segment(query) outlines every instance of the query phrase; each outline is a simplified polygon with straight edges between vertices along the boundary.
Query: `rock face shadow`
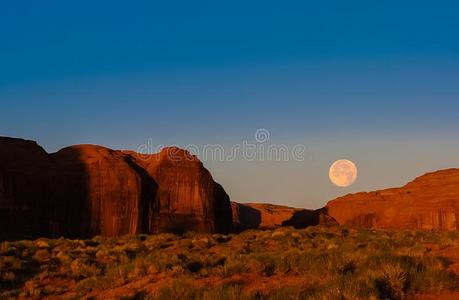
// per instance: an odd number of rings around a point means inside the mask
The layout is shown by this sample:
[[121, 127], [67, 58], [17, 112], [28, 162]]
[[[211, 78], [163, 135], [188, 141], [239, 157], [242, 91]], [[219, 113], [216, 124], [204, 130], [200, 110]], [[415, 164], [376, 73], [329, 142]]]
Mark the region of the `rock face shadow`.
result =
[[49, 193], [52, 187], [48, 179], [52, 171], [52, 162], [45, 150], [32, 141], [4, 137], [0, 137], [0, 239], [9, 240], [14, 240], [23, 238], [30, 239], [49, 235], [49, 217], [52, 213], [53, 205], [53, 199], [50, 198]]
[[88, 237], [90, 233], [91, 211], [92, 207], [90, 201], [90, 188], [89, 184], [90, 178], [89, 171], [86, 165], [82, 160], [82, 154], [78, 149], [72, 148], [67, 148], [50, 155], [51, 159], [50, 172], [47, 179], [49, 181], [50, 187], [48, 196], [50, 200], [48, 211], [48, 237], [55, 238], [62, 236], [73, 238], [84, 237]]
[[240, 232], [244, 230], [251, 229], [256, 229], [260, 227], [261, 221], [261, 212], [257, 209], [250, 206], [238, 203], [232, 203], [233, 213], [233, 232]]
[[222, 233], [229, 233], [232, 229], [232, 210], [231, 203], [229, 195], [225, 191], [221, 184], [216, 183], [215, 186], [215, 231]]
[[315, 210], [306, 210], [306, 209], [295, 212], [290, 219], [283, 222], [281, 226], [291, 226], [297, 229], [302, 229], [311, 226], [323, 225], [328, 226], [339, 225], [333, 218], [329, 216], [327, 212], [327, 208], [322, 208]]
[[138, 165], [129, 157], [125, 160], [131, 167], [132, 169], [136, 171], [139, 176], [141, 180], [141, 193], [139, 209], [139, 229], [140, 233], [149, 233], [150, 223], [151, 218], [152, 220], [154, 200], [159, 186], [150, 174], [145, 170]]

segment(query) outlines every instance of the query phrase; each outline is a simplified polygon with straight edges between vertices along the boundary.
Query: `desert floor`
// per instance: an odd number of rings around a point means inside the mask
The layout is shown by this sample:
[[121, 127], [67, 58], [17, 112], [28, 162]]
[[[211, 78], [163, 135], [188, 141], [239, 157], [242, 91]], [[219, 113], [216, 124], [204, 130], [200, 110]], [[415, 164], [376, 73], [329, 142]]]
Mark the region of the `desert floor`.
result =
[[281, 228], [274, 230], [251, 230], [231, 235], [187, 233], [183, 235], [168, 234], [125, 236], [118, 238], [97, 237], [87, 240], [49, 239], [6, 241], [0, 243], [0, 299], [210, 299], [447, 299], [459, 299], [459, 232], [386, 231], [349, 229], [341, 227], [310, 227], [306, 229]]

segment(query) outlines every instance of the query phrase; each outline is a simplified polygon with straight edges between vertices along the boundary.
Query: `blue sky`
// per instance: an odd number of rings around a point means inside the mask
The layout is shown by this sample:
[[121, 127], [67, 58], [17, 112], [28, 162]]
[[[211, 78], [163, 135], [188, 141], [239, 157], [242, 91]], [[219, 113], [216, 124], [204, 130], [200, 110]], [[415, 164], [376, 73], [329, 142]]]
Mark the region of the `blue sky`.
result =
[[[212, 1], [20, 1], [0, 3], [0, 134], [37, 140], [50, 152], [70, 144], [95, 143], [115, 148], [136, 149], [150, 139], [157, 144], [200, 145], [220, 143], [226, 147], [251, 139], [258, 128], [267, 128], [271, 134], [270, 142], [290, 145], [305, 144], [309, 158], [302, 162], [237, 161], [233, 162], [206, 161], [207, 165], [236, 201], [272, 202], [307, 207], [318, 207], [333, 197], [350, 192], [402, 184], [423, 172], [448, 167], [459, 167], [459, 117], [459, 30], [458, 5], [453, 1], [233, 1], [227, 3]], [[340, 158], [352, 158], [361, 170], [359, 180], [351, 188], [339, 189], [332, 186], [326, 177], [329, 164]]]

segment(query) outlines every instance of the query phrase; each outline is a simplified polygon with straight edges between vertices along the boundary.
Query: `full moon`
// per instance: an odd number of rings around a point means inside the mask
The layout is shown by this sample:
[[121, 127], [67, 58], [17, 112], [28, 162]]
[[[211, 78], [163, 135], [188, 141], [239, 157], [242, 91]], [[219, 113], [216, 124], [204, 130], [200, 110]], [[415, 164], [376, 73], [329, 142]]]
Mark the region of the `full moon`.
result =
[[343, 159], [342, 160], [338, 160], [334, 162], [331, 166], [329, 170], [329, 177], [332, 183], [339, 187], [347, 187], [353, 184], [357, 178], [357, 167], [352, 161]]

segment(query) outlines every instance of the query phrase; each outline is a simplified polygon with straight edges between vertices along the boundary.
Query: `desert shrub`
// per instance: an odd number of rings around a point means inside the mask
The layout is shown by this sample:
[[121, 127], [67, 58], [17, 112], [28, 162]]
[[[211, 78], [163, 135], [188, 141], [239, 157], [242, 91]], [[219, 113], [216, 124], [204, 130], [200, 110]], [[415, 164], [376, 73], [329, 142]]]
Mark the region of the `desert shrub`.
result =
[[459, 288], [457, 275], [447, 271], [445, 263], [440, 257], [424, 256], [416, 259], [416, 263], [407, 268], [408, 279], [411, 290], [416, 292], [435, 291], [439, 291], [449, 289], [455, 289]]
[[224, 243], [229, 242], [232, 238], [233, 237], [229, 235], [219, 234], [213, 234], [212, 237], [217, 243]]
[[285, 252], [281, 255], [278, 267], [279, 271], [286, 273], [297, 271], [299, 271], [300, 260], [302, 253], [303, 252], [297, 249], [290, 249]]
[[208, 268], [212, 268], [220, 266], [224, 266], [227, 259], [227, 257], [226, 256], [218, 255], [210, 255], [203, 258], [203, 260], [204, 266]]
[[198, 299], [199, 294], [199, 290], [193, 283], [192, 279], [184, 277], [180, 277], [175, 279], [174, 279], [168, 284], [160, 289], [157, 296], [157, 300], [175, 300], [190, 299], [188, 300]]
[[16, 257], [20, 255], [21, 253], [21, 247], [18, 247], [8, 242], [2, 242], [0, 245], [0, 255], [3, 256], [12, 256]]
[[110, 249], [103, 248], [99, 250], [98, 250], [95, 255], [96, 260], [101, 264], [109, 264], [118, 263], [120, 260], [116, 252]]
[[198, 272], [202, 269], [203, 265], [200, 261], [196, 260], [194, 260], [186, 263], [186, 269], [192, 273], [194, 273]]
[[76, 285], [75, 290], [79, 295], [83, 295], [94, 290], [103, 289], [109, 287], [111, 283], [109, 282], [108, 278], [104, 277], [98, 277], [94, 276], [94, 277], [85, 278], [85, 279], [79, 281]]
[[63, 251], [59, 251], [56, 255], [56, 257], [60, 262], [61, 264], [69, 267], [73, 260], [72, 257]]
[[440, 235], [438, 243], [441, 249], [449, 247], [455, 247], [459, 245], [459, 232], [455, 231], [453, 232], [448, 232], [444, 234]]
[[2, 271], [0, 274], [0, 282], [11, 283], [15, 282], [16, 278], [16, 276], [14, 272], [10, 271]]
[[302, 274], [308, 273], [317, 274], [323, 273], [328, 270], [335, 270], [337, 262], [335, 262], [336, 256], [331, 252], [324, 252], [311, 249], [306, 251], [302, 252], [298, 259], [298, 271]]
[[11, 256], [0, 257], [0, 288], [2, 285], [9, 286], [14, 286], [18, 280], [22, 270], [23, 265], [21, 260], [15, 257]]
[[375, 279], [375, 287], [377, 291], [378, 295], [380, 299], [392, 299], [396, 300], [405, 298], [405, 295], [408, 290], [408, 282], [407, 273], [399, 265], [387, 264], [382, 266], [381, 275]]
[[153, 251], [162, 249], [166, 249], [170, 247], [174, 244], [175, 241], [179, 240], [179, 237], [173, 234], [165, 233], [160, 234], [148, 236], [143, 243], [148, 250], [149, 251]]
[[165, 272], [171, 270], [175, 266], [182, 266], [182, 261], [177, 254], [173, 254], [173, 255], [159, 251], [149, 252], [145, 257], [140, 258], [144, 261], [147, 271], [149, 268], [153, 270], [153, 268], [158, 272]]
[[27, 281], [24, 286], [24, 296], [39, 297], [41, 296], [43, 292], [42, 291], [39, 284], [37, 282], [31, 281]]
[[121, 264], [115, 264], [108, 267], [105, 272], [104, 276], [107, 280], [106, 281], [110, 283], [112, 287], [123, 284], [127, 281], [135, 280], [144, 276], [148, 274], [148, 265], [142, 258], [138, 258], [134, 260], [127, 263]]
[[95, 264], [91, 264], [89, 261], [79, 258], [78, 258], [72, 262], [70, 268], [74, 277], [77, 279], [79, 279], [91, 277], [99, 275], [101, 271]]
[[315, 288], [311, 286], [300, 285], [298, 286], [285, 286], [278, 289], [269, 294], [266, 298], [269, 300], [280, 300], [289, 299], [293, 300], [300, 299], [310, 299], [311, 297], [314, 293]]
[[204, 300], [216, 300], [214, 299], [223, 300], [248, 300], [248, 297], [243, 295], [242, 291], [243, 287], [241, 285], [235, 284], [237, 285], [229, 285], [213, 287], [207, 289], [203, 291], [201, 299]]
[[0, 257], [0, 270], [20, 270], [22, 267], [22, 262], [19, 258], [12, 256], [4, 256]]
[[40, 263], [42, 263], [50, 259], [50, 252], [46, 249], [40, 249], [35, 253], [34, 258]]
[[273, 276], [276, 271], [279, 264], [280, 259], [280, 255], [279, 254], [263, 253], [257, 253], [252, 255], [251, 254], [251, 258], [255, 260], [260, 266], [261, 271], [262, 271], [265, 276]]
[[248, 272], [251, 267], [250, 259], [248, 256], [244, 255], [237, 254], [235, 255], [231, 255], [227, 257], [226, 257], [224, 265], [216, 268], [216, 273], [224, 277], [228, 277], [235, 274], [245, 273]]

